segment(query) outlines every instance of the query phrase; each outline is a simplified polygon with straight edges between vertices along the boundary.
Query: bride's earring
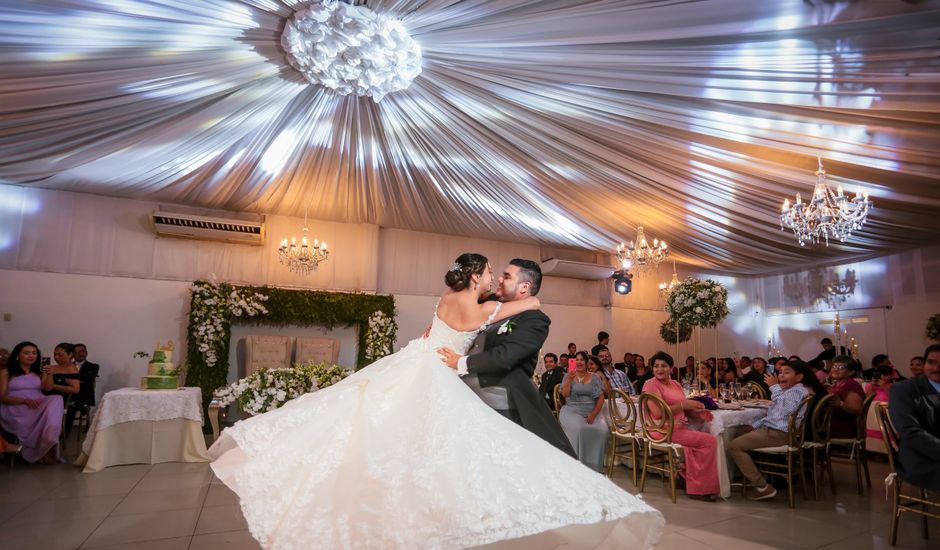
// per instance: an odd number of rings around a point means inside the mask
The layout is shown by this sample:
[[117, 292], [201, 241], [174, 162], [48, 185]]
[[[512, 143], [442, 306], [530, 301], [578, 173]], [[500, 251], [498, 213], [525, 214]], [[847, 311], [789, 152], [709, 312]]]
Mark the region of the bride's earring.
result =
[[476, 291], [478, 289], [479, 285], [479, 283], [474, 283], [474, 291]]

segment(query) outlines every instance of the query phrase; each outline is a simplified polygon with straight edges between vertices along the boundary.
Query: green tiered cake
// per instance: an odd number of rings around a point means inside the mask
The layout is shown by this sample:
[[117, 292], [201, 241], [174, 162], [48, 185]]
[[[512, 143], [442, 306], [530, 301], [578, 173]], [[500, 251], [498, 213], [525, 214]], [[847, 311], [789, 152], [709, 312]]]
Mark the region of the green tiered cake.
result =
[[152, 390], [156, 390], [177, 389], [179, 384], [178, 372], [174, 367], [172, 360], [173, 344], [170, 340], [164, 347], [158, 343], [150, 361], [148, 365], [148, 376], [142, 377], [141, 382], [141, 389]]

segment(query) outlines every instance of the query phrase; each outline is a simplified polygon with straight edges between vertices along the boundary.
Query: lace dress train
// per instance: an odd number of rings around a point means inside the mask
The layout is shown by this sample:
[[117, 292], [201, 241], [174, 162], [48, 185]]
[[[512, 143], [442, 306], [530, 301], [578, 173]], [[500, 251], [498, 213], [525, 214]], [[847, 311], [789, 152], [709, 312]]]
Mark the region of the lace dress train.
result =
[[251, 533], [266, 549], [344, 548], [452, 548], [482, 546], [506, 548], [600, 547], [619, 548], [647, 548], [656, 542], [663, 524], [663, 516], [640, 500], [485, 405], [453, 372], [439, 361], [434, 350], [442, 346], [465, 351], [476, 333], [454, 331], [435, 316], [429, 338], [412, 341], [406, 348], [380, 360], [335, 385], [301, 397], [272, 412], [245, 420], [226, 430], [210, 450], [216, 475], [237, 494]]

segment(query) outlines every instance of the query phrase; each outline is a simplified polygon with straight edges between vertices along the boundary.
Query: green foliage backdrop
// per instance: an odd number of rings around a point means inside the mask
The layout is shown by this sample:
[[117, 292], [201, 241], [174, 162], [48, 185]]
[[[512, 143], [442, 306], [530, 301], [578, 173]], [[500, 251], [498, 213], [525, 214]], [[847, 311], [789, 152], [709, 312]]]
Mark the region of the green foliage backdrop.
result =
[[[224, 283], [217, 283], [225, 294], [236, 288], [240, 291], [256, 292], [268, 297], [264, 303], [267, 313], [259, 313], [251, 317], [238, 317], [228, 316], [222, 320], [222, 330], [216, 346], [217, 364], [208, 366], [193, 336], [198, 323], [196, 303], [191, 304], [189, 320], [187, 358], [188, 368], [186, 382], [187, 386], [199, 386], [202, 390], [204, 405], [208, 406], [214, 390], [227, 384], [228, 362], [232, 322], [251, 325], [298, 326], [324, 325], [330, 328], [338, 326], [358, 327], [358, 344], [357, 369], [366, 365], [366, 340], [370, 316], [379, 310], [392, 319], [393, 327], [391, 337], [393, 342], [398, 326], [394, 324], [395, 312], [394, 296], [318, 291], [294, 290], [263, 286], [259, 287], [229, 285]], [[198, 280], [193, 286], [211, 284]]]

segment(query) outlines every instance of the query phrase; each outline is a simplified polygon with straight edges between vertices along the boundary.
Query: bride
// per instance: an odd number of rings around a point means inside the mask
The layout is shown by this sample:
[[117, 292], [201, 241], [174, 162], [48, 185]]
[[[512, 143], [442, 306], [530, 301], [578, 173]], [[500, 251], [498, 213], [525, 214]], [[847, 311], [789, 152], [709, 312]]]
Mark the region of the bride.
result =
[[346, 548], [458, 548], [489, 545], [507, 548], [649, 547], [656, 543], [664, 521], [658, 511], [489, 407], [439, 358], [435, 350], [446, 347], [464, 354], [478, 332], [493, 322], [540, 306], [537, 297], [508, 303], [477, 302], [493, 285], [492, 271], [485, 257], [464, 253], [444, 277], [447, 284], [428, 331], [396, 353], [383, 358], [334, 385], [300, 397], [275, 410], [244, 420], [225, 430], [210, 450], [213, 472], [237, 494], [251, 533], [265, 549]]

